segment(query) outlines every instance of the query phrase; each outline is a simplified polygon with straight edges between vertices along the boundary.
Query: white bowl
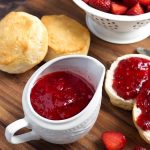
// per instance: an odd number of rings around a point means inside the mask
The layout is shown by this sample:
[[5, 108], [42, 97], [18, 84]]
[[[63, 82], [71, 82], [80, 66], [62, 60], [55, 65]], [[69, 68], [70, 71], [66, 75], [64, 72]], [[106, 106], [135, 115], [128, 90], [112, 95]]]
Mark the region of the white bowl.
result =
[[76, 4], [82, 9], [86, 12], [86, 21], [87, 25], [93, 34], [94, 34], [98, 37], [104, 40], [112, 43], [123, 44], [127, 44], [137, 42], [142, 40], [146, 38], [150, 35], [150, 13], [146, 13], [141, 15], [134, 16], [116, 15], [108, 13], [103, 12], [91, 7], [81, 0], [73, 0], [75, 4]]

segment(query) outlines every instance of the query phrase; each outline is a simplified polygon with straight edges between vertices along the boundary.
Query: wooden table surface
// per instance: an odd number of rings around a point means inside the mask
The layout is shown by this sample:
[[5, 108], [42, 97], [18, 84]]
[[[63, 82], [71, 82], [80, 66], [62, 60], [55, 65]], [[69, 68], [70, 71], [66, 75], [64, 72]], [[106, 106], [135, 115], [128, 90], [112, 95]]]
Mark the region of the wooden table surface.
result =
[[[124, 150], [132, 150], [134, 146], [138, 144], [144, 146], [150, 150], [150, 145], [146, 144], [140, 137], [132, 121], [132, 117], [131, 112], [125, 111], [111, 105], [108, 96], [103, 89], [103, 94], [101, 110], [98, 118], [94, 126], [87, 136], [78, 141], [72, 144], [64, 145], [57, 145], [46, 142], [42, 140], [38, 141], [33, 141], [26, 143], [17, 145], [13, 145], [7, 142], [4, 136], [5, 128], [6, 126], [16, 120], [24, 117], [21, 101], [22, 92], [24, 87], [26, 83], [29, 78], [33, 73], [41, 64], [31, 70], [23, 74], [17, 75], [11, 75], [0, 71], [0, 150], [103, 150], [105, 149], [100, 138], [100, 136], [103, 131], [110, 130], [121, 131], [126, 135], [127, 139], [127, 146]], [[5, 14], [14, 9], [27, 12], [40, 17], [43, 15], [60, 14], [65, 14], [77, 20], [85, 26], [85, 13], [79, 8], [70, 0], [29, 0], [25, 1], [17, 0], [0, 0], [0, 17], [2, 18]], [[104, 64], [106, 68], [109, 68], [111, 62], [115, 60], [116, 58], [125, 54], [135, 53], [135, 48], [140, 46], [145, 48], [150, 49], [150, 37], [140, 42], [134, 44], [124, 45], [111, 44], [103, 41], [91, 34], [91, 44], [89, 52], [89, 55], [95, 57]]]

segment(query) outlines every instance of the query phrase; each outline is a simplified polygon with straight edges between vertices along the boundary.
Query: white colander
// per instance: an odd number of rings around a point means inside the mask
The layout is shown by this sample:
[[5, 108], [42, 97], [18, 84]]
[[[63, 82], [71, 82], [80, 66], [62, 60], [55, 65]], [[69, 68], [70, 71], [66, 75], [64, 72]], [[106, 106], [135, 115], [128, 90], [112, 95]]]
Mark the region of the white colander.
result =
[[93, 34], [94, 34], [98, 37], [106, 41], [113, 43], [123, 44], [127, 44], [137, 42], [142, 40], [146, 38], [150, 35], [150, 13], [146, 13], [141, 15], [134, 16], [116, 15], [111, 14], [100, 11], [91, 7], [81, 0], [73, 0], [74, 2], [75, 3], [86, 12], [86, 21], [87, 25]]

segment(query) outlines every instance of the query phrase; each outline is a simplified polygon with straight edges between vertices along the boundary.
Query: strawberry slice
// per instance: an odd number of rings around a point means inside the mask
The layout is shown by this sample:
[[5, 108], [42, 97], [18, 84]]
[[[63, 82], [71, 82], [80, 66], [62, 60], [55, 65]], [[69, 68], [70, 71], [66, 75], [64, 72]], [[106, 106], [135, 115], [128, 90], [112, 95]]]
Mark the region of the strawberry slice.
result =
[[138, 1], [139, 0], [123, 0], [123, 2], [126, 6], [131, 7], [135, 5]]
[[147, 7], [147, 12], [150, 12], [150, 5], [148, 6]]
[[150, 0], [139, 0], [139, 3], [142, 5], [146, 6], [150, 5]]
[[144, 11], [140, 4], [138, 2], [137, 4], [132, 7], [132, 8], [128, 10], [126, 14], [129, 15], [139, 15], [144, 13]]
[[111, 0], [89, 0], [89, 5], [97, 9], [105, 12], [109, 12], [110, 10], [111, 4]]
[[114, 14], [118, 15], [125, 14], [127, 10], [127, 7], [123, 5], [113, 2], [111, 4], [111, 12]]
[[121, 133], [119, 132], [107, 131], [103, 133], [101, 137], [103, 142], [104, 143], [107, 150], [123, 150], [123, 148], [124, 148], [126, 144], [126, 140], [125, 136]]
[[136, 150], [147, 150], [147, 149], [140, 146], [137, 146], [133, 149]]

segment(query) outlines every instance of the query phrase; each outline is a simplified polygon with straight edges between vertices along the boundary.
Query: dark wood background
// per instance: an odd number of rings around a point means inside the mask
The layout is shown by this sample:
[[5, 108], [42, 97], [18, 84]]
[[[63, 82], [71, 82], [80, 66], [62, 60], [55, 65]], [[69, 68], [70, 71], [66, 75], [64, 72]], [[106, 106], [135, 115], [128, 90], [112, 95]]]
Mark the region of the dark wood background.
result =
[[[46, 142], [42, 140], [38, 141], [33, 141], [26, 143], [17, 145], [13, 145], [7, 142], [4, 136], [5, 127], [9, 124], [16, 120], [21, 118], [24, 116], [22, 108], [21, 99], [23, 89], [26, 83], [29, 78], [33, 73], [41, 64], [31, 70], [23, 74], [17, 75], [11, 75], [0, 71], [0, 150], [103, 150], [105, 149], [100, 139], [101, 132], [108, 130], [121, 131], [126, 135], [127, 139], [127, 146], [124, 150], [132, 150], [134, 146], [138, 144], [144, 146], [150, 150], [150, 145], [146, 144], [140, 137], [136, 129], [133, 124], [131, 112], [125, 111], [111, 105], [108, 96], [103, 89], [103, 94], [101, 110], [98, 118], [96, 123], [90, 132], [83, 138], [77, 142], [67, 145], [57, 145]], [[81, 23], [85, 25], [85, 13], [79, 8], [70, 0], [7, 0], [0, 0], [0, 18], [1, 18], [10, 11], [14, 10], [21, 11], [25, 11], [39, 17], [43, 15], [58, 14], [65, 14], [77, 20]], [[135, 48], [140, 46], [145, 48], [150, 49], [150, 37], [140, 42], [134, 44], [124, 45], [111, 44], [103, 41], [91, 34], [91, 44], [90, 48], [89, 55], [94, 57], [101, 61], [108, 69], [112, 61], [113, 61], [119, 56], [131, 53], [135, 53]]]

